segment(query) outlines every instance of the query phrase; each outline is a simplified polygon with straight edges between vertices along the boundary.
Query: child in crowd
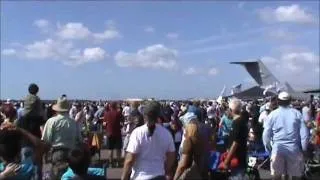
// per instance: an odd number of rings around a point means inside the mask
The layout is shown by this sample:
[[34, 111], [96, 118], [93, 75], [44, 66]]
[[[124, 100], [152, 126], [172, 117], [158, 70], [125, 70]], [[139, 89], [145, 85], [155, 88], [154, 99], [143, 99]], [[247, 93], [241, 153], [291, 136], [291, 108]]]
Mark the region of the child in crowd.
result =
[[83, 147], [75, 149], [70, 151], [68, 158], [68, 161], [69, 167], [66, 173], [65, 172], [61, 179], [64, 180], [72, 180], [70, 179], [77, 180], [102, 180], [106, 179], [104, 176], [104, 170], [101, 168], [89, 168], [90, 162], [90, 152], [88, 148], [84, 145]]

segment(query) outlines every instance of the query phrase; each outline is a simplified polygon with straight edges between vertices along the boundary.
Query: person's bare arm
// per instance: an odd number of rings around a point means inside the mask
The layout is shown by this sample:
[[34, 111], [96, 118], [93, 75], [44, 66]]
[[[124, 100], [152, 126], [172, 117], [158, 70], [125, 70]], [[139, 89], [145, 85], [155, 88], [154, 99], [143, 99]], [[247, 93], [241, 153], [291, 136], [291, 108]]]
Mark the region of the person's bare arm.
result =
[[21, 128], [15, 126], [14, 124], [10, 123], [6, 123], [1, 125], [1, 129], [8, 129], [15, 130], [19, 132], [29, 141], [35, 146], [35, 149], [39, 155], [41, 155], [46, 152], [50, 150], [50, 145], [49, 145], [45, 143], [37, 137], [25, 130]]
[[131, 170], [136, 160], [136, 155], [132, 153], [130, 153], [128, 152], [126, 156], [123, 170], [121, 178], [121, 180], [129, 180], [130, 178]]
[[38, 153], [43, 154], [46, 152], [48, 152], [50, 149], [50, 145], [49, 145], [44, 142], [27, 131], [21, 128], [17, 128], [17, 130], [33, 144], [36, 148], [35, 148]]
[[184, 154], [181, 156], [181, 160], [180, 160], [176, 171], [174, 176], [174, 180], [178, 180], [179, 178], [188, 167], [188, 163], [190, 160], [190, 156], [186, 154]]
[[224, 162], [224, 165], [226, 169], [228, 168], [232, 158], [234, 155], [238, 147], [238, 143], [234, 141], [231, 146], [226, 158]]
[[176, 156], [175, 152], [167, 152], [166, 154], [165, 169], [165, 173], [168, 179], [172, 179], [173, 175], [174, 171], [173, 173], [173, 167], [175, 162]]

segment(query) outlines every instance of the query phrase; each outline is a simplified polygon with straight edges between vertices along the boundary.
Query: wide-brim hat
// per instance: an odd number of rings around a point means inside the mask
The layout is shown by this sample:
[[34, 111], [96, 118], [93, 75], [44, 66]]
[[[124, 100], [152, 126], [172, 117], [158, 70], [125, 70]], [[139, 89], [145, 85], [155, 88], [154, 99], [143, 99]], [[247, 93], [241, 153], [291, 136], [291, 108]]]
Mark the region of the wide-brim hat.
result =
[[58, 102], [52, 106], [52, 109], [57, 112], [68, 112], [69, 110], [69, 104], [66, 98], [60, 98], [56, 101]]

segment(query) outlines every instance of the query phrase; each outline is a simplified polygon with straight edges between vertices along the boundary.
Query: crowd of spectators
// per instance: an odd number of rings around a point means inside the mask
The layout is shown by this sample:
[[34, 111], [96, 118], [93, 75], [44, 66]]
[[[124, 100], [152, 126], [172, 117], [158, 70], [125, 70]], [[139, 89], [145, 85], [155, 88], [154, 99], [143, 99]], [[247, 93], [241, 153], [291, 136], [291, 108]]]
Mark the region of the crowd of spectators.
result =
[[[218, 169], [231, 171], [228, 179], [246, 179], [248, 141], [258, 146], [270, 154], [271, 162], [270, 166], [271, 174], [276, 179], [284, 175], [300, 178], [303, 174], [303, 164], [310, 146], [314, 150], [319, 149], [320, 141], [320, 103], [311, 96], [308, 101], [296, 101], [286, 92], [282, 92], [273, 97], [268, 97], [261, 100], [244, 101], [234, 98], [225, 98], [221, 101], [157, 101], [153, 100], [139, 101], [70, 101], [65, 94], [60, 97], [53, 103], [43, 103], [38, 96], [39, 88], [36, 84], [31, 84], [28, 89], [28, 93], [24, 100], [15, 102], [8, 100], [0, 105], [1, 119], [0, 142], [0, 179], [105, 179], [106, 169], [100, 168], [91, 168], [91, 157], [104, 146], [108, 151], [108, 157], [104, 164], [109, 168], [123, 168], [122, 179], [207, 179], [211, 177], [208, 159], [213, 151], [217, 151], [217, 139], [221, 138], [224, 142], [224, 158], [219, 164]], [[50, 155], [50, 172], [45, 172], [46, 161], [42, 159]]]

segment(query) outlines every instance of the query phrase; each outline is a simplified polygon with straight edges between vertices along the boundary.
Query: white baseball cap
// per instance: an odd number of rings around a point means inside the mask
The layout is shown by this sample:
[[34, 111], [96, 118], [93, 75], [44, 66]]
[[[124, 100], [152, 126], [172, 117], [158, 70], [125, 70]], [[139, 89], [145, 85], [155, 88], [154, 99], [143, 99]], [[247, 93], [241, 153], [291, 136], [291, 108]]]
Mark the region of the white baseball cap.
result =
[[290, 100], [291, 97], [289, 93], [285, 92], [281, 92], [280, 94], [279, 92], [278, 99], [281, 100], [285, 101]]

